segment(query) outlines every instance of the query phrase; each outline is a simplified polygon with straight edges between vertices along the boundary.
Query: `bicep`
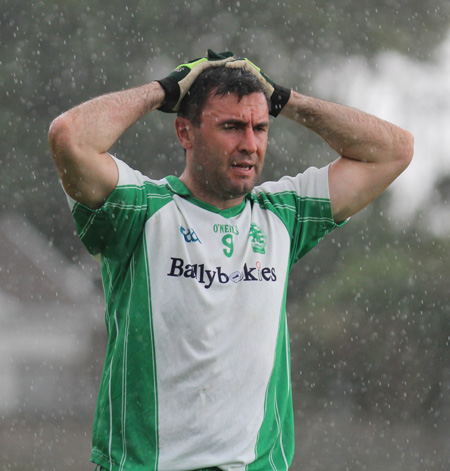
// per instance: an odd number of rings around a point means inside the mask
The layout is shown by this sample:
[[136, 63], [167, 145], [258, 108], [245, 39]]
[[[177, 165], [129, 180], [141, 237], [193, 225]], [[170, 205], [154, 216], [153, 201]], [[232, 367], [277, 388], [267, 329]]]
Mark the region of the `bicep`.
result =
[[64, 189], [70, 197], [79, 202], [92, 209], [96, 209], [102, 206], [117, 184], [118, 178], [118, 170], [113, 158], [108, 154], [98, 154], [89, 159], [71, 159], [66, 163], [57, 165], [58, 170]]
[[83, 147], [82, 143], [73, 142], [69, 133], [65, 128], [67, 124], [54, 122], [50, 129], [49, 136], [50, 146], [61, 181], [66, 192], [71, 198], [93, 209], [100, 208], [116, 186], [119, 173], [114, 159], [107, 153], [97, 153]]
[[339, 223], [350, 217], [365, 207], [378, 197], [395, 179], [401, 173], [402, 169], [394, 162], [381, 162], [373, 163], [354, 160], [343, 157], [340, 157], [330, 165], [329, 172], [329, 187], [332, 210], [335, 222]]

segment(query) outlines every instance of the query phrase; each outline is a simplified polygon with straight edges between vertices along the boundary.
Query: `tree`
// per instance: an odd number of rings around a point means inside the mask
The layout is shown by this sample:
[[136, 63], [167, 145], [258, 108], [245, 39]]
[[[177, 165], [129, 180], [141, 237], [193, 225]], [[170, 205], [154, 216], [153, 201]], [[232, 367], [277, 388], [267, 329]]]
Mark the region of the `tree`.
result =
[[[443, 0], [436, 0], [431, 7], [421, 0], [359, 0], [300, 2], [289, 0], [275, 4], [269, 0], [229, 3], [217, 0], [172, 3], [160, 0], [149, 3], [142, 0], [133, 3], [92, 1], [86, 4], [70, 0], [59, 2], [44, 0], [30, 3], [23, 0], [5, 0], [0, 17], [2, 107], [0, 152], [3, 171], [0, 178], [0, 208], [22, 212], [51, 237], [59, 223], [64, 227], [68, 225], [70, 217], [61, 203], [62, 195], [48, 150], [46, 135], [51, 120], [69, 107], [99, 94], [140, 84], [163, 76], [182, 61], [202, 55], [207, 47], [232, 50], [239, 55], [248, 55], [276, 79], [291, 87], [307, 90], [311, 66], [325, 62], [328, 55], [363, 54], [369, 58], [377, 51], [391, 48], [426, 60], [448, 27], [450, 5]], [[116, 150], [148, 173], [158, 176], [182, 169], [183, 157], [174, 141], [171, 117], [157, 113], [135, 126], [121, 141]], [[286, 156], [298, 155], [299, 145], [296, 131], [287, 132], [275, 130], [273, 143], [278, 156], [281, 147], [281, 165], [267, 166], [265, 176], [272, 178], [278, 168], [297, 171], [298, 165]], [[317, 141], [305, 133], [301, 148], [306, 164], [315, 159]], [[145, 155], [141, 149], [154, 149], [153, 156]]]

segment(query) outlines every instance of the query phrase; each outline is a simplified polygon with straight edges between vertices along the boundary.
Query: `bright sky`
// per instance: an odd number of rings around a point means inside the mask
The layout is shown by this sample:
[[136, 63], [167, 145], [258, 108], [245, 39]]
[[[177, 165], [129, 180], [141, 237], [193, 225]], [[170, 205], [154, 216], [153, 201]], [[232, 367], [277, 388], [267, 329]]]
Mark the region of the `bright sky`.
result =
[[373, 64], [369, 64], [363, 57], [353, 56], [336, 61], [316, 75], [313, 85], [313, 93], [320, 97], [347, 104], [371, 113], [390, 121], [412, 132], [415, 138], [415, 156], [412, 164], [407, 170], [393, 185], [393, 191], [398, 196], [402, 211], [409, 211], [415, 209], [429, 198], [436, 180], [443, 175], [450, 173], [450, 33], [428, 62], [419, 62], [394, 52], [386, 52], [378, 55]]

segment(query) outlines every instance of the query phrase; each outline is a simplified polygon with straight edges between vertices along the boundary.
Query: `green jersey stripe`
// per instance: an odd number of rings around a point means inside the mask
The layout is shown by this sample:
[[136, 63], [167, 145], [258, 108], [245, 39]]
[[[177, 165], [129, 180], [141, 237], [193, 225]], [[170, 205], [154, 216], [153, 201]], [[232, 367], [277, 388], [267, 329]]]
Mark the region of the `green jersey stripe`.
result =
[[144, 241], [145, 247], [145, 252], [147, 256], [145, 258], [145, 268], [147, 288], [147, 305], [149, 320], [149, 334], [150, 344], [153, 372], [153, 378], [152, 383], [154, 396], [153, 400], [154, 404], [154, 440], [155, 444], [154, 471], [158, 469], [159, 444], [158, 423], [158, 410], [157, 406], [158, 402], [157, 374], [156, 355], [155, 349], [154, 330], [153, 323], [152, 308], [150, 300], [152, 299], [150, 273], [148, 251], [147, 241], [146, 237]]
[[123, 355], [122, 378], [122, 404], [121, 423], [122, 447], [122, 458], [120, 462], [120, 471], [123, 471], [127, 455], [127, 409], [127, 378], [128, 356], [128, 340], [130, 324], [131, 292], [132, 294], [135, 276], [134, 263], [134, 254], [130, 264], [130, 285], [128, 304], [126, 312], [126, 318], [123, 345]]
[[[113, 428], [113, 412], [112, 401], [111, 374], [109, 377], [108, 389], [109, 405], [110, 418], [109, 423], [110, 425], [109, 442], [108, 450], [109, 452], [108, 456], [110, 463], [112, 458], [112, 450]], [[119, 330], [117, 322], [117, 312], [114, 312], [114, 324], [116, 328], [116, 332], [117, 338], [119, 334]], [[114, 357], [113, 354], [110, 365], [110, 370], [111, 372]]]

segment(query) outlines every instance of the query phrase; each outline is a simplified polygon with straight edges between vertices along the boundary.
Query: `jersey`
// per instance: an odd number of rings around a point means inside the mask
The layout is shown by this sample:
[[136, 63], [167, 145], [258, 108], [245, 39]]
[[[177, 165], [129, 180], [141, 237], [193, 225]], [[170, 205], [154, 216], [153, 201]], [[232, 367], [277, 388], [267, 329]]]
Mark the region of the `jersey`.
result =
[[172, 176], [155, 181], [115, 158], [119, 171], [118, 184], [103, 206], [95, 211], [69, 199], [80, 237], [90, 253], [100, 257], [106, 304], [107, 350], [94, 421], [92, 461], [112, 471], [182, 471], [213, 467], [228, 471], [286, 471], [291, 463], [294, 451], [294, 440], [288, 328], [286, 317], [286, 298], [288, 275], [293, 264], [336, 226], [333, 220], [328, 188], [328, 168], [310, 168], [302, 174], [257, 186], [238, 206], [222, 210], [194, 198], [178, 178]]

